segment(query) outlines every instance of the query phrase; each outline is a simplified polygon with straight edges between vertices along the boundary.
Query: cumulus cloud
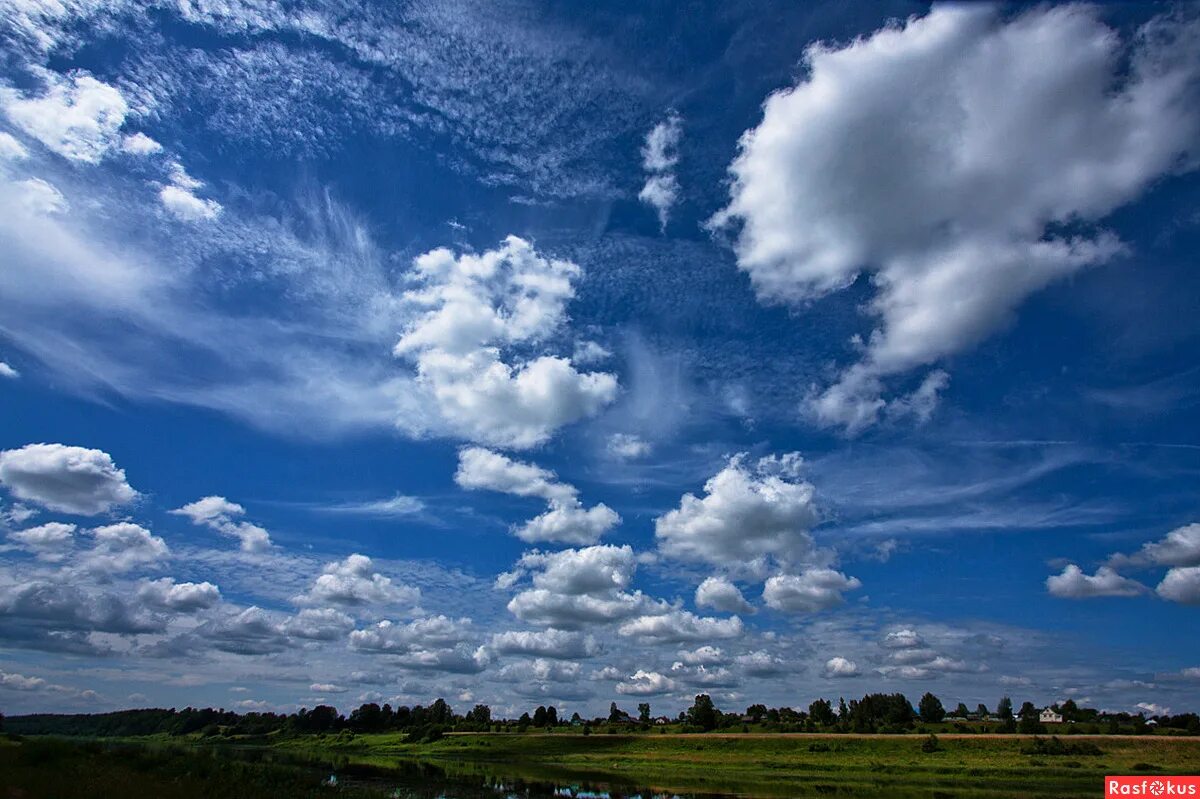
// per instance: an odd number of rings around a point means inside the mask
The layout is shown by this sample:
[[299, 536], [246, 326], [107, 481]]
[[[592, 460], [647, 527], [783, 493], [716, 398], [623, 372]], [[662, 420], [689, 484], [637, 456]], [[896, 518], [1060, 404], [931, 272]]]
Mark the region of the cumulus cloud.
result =
[[1145, 586], [1138, 582], [1120, 575], [1110, 567], [1104, 566], [1099, 567], [1094, 575], [1088, 575], [1074, 564], [1068, 564], [1060, 574], [1048, 577], [1045, 582], [1048, 592], [1056, 597], [1075, 599], [1101, 597], [1128, 597], [1137, 596], [1146, 592]]
[[492, 490], [527, 497], [539, 497], [548, 503], [547, 511], [513, 530], [516, 537], [528, 542], [549, 541], [580, 545], [593, 544], [606, 532], [621, 521], [619, 515], [602, 503], [587, 509], [581, 504], [576, 487], [560, 482], [554, 473], [531, 464], [515, 461], [502, 454], [478, 447], [461, 449], [454, 481], [463, 488]]
[[1200, 605], [1200, 565], [1191, 567], [1177, 567], [1169, 570], [1157, 587], [1156, 591], [1159, 596], [1170, 601], [1191, 605]]
[[689, 611], [672, 610], [668, 612], [654, 615], [645, 615], [625, 622], [618, 629], [619, 635], [637, 638], [645, 642], [658, 643], [677, 643], [741, 637], [744, 627], [740, 618], [736, 616], [724, 619], [697, 616]]
[[768, 606], [777, 610], [789, 612], [816, 612], [841, 605], [844, 601], [843, 592], [858, 589], [863, 585], [858, 579], [827, 568], [805, 570], [800, 575], [784, 574], [770, 577], [764, 585], [763, 598]]
[[1170, 531], [1161, 541], [1145, 543], [1138, 553], [1131, 555], [1115, 555], [1110, 560], [1110, 565], [1117, 567], [1124, 565], [1151, 565], [1189, 567], [1200, 565], [1200, 524], [1189, 524]]
[[406, 604], [414, 605], [421, 599], [418, 588], [393, 583], [390, 578], [374, 570], [372, 560], [367, 556], [355, 553], [342, 560], [326, 564], [321, 575], [317, 578], [308, 592], [295, 598], [296, 603], [311, 605], [344, 605], [349, 606]]
[[50, 522], [45, 524], [9, 533], [7, 538], [23, 549], [35, 555], [38, 559], [53, 562], [62, 561], [74, 545], [74, 534], [77, 529], [76, 525], [56, 522]]
[[674, 680], [657, 672], [642, 670], [640, 669], [626, 679], [616, 685], [616, 691], [622, 695], [639, 696], [649, 696], [665, 694], [676, 690], [676, 684]]
[[472, 619], [466, 618], [453, 619], [444, 615], [439, 615], [415, 620], [407, 624], [398, 624], [386, 619], [372, 627], [351, 632], [349, 641], [352, 647], [361, 651], [388, 653], [452, 649], [468, 639]]
[[217, 586], [208, 582], [195, 583], [189, 582], [177, 583], [170, 577], [145, 583], [138, 590], [137, 597], [146, 605], [156, 609], [187, 613], [209, 608], [217, 604], [221, 598], [220, 592]]
[[680, 660], [687, 665], [712, 665], [726, 662], [727, 658], [722, 649], [709, 645], [705, 645], [692, 650], [683, 650], [678, 653]]
[[[544, 442], [560, 427], [592, 415], [616, 398], [617, 378], [607, 373], [577, 371], [569, 358], [543, 355], [525, 361], [505, 360], [507, 350], [530, 347], [546, 341], [562, 326], [580, 268], [571, 262], [544, 258], [526, 241], [511, 235], [496, 250], [457, 256], [448, 249], [436, 249], [415, 258], [413, 280], [417, 287], [403, 294], [407, 303], [422, 311], [395, 346], [395, 355], [414, 361], [418, 379], [453, 432], [466, 439], [495, 446], [527, 448]], [[402, 419], [400, 423], [418, 434], [428, 427], [418, 420]]]
[[500, 655], [529, 655], [545, 658], [571, 660], [595, 656], [602, 650], [594, 636], [560, 630], [548, 629], [535, 631], [507, 631], [493, 635], [490, 642], [490, 649]]
[[0, 451], [0, 481], [14, 497], [40, 505], [50, 510], [79, 515], [95, 515], [107, 512], [111, 508], [132, 502], [138, 495], [126, 481], [125, 472], [116, 467], [110, 455], [100, 450], [57, 444], [40, 443], [27, 445], [18, 449]]
[[708, 577], [697, 588], [695, 594], [695, 603], [697, 607], [708, 608], [722, 612], [751, 614], [755, 612], [754, 607], [746, 600], [738, 587], [730, 581], [722, 577]]
[[609, 453], [623, 459], [634, 459], [644, 457], [651, 452], [650, 444], [637, 435], [622, 433], [617, 433], [610, 436], [607, 442], [607, 449]]
[[845, 678], [858, 676], [859, 669], [856, 663], [843, 657], [838, 656], [831, 658], [825, 663], [823, 673], [826, 678]]
[[3, 361], [0, 361], [0, 378], [12, 379], [16, 379], [20, 377], [20, 372], [9, 364]]
[[[844, 370], [834, 385], [812, 396], [810, 408], [819, 422], [856, 431], [875, 422], [886, 405], [884, 379], [937, 361], [973, 345], [1005, 323], [1022, 300], [1052, 282], [1111, 259], [1123, 250], [1115, 235], [1083, 228], [1135, 199], [1156, 179], [1175, 170], [1193, 168], [1200, 114], [1195, 22], [1156, 17], [1128, 45], [1100, 21], [1098, 9], [1084, 5], [1039, 7], [1012, 17], [993, 5], [937, 5], [926, 15], [841, 45], [815, 43], [805, 51], [806, 72], [797, 85], [767, 98], [760, 126], [745, 133], [733, 164], [730, 203], [711, 224], [740, 223], [735, 254], [761, 300], [799, 307], [852, 284], [862, 271], [870, 274], [875, 295], [866, 308], [878, 325], [863, 344], [860, 361]], [[926, 416], [943, 379], [936, 379], [911, 399], [909, 411]]]
[[32, 96], [11, 88], [0, 88], [0, 106], [11, 122], [52, 151], [68, 159], [88, 163], [97, 163], [112, 149], [120, 144], [120, 131], [129, 110], [127, 102], [118, 89], [96, 79], [82, 69], [63, 75], [47, 70], [37, 70], [45, 85], [41, 95]]
[[294, 638], [317, 641], [331, 641], [343, 638], [354, 628], [355, 623], [353, 618], [337, 608], [303, 608], [299, 613], [283, 622], [281, 629], [285, 633]]
[[894, 649], [909, 649], [923, 647], [925, 644], [924, 639], [914, 630], [910, 628], [904, 628], [887, 633], [883, 639], [882, 644], [885, 648]]
[[213, 220], [221, 214], [223, 207], [216, 201], [198, 197], [196, 192], [206, 184], [191, 177], [179, 163], [173, 165], [169, 183], [160, 188], [159, 197], [164, 208], [177, 219], [184, 222], [193, 223]]
[[140, 566], [158, 563], [170, 553], [165, 541], [138, 524], [123, 522], [95, 528], [89, 531], [94, 540], [94, 546], [82, 557], [81, 564], [85, 569], [102, 574], [114, 574], [126, 572]]
[[747, 676], [762, 677], [775, 676], [783, 673], [788, 670], [783, 659], [764, 650], [758, 650], [739, 655], [733, 661]]
[[673, 112], [663, 121], [655, 125], [647, 135], [642, 151], [643, 167], [647, 175], [646, 181], [638, 196], [639, 200], [654, 208], [658, 217], [661, 229], [665, 230], [671, 208], [677, 200], [679, 188], [674, 169], [678, 161], [678, 147], [682, 134], [682, 119]]
[[124, 136], [121, 145], [121, 149], [128, 154], [142, 156], [157, 154], [163, 151], [162, 145], [152, 138], [141, 132], [135, 132], [135, 133]]
[[655, 534], [660, 552], [666, 556], [686, 561], [703, 562], [718, 566], [750, 566], [769, 557], [785, 563], [803, 562], [812, 554], [813, 543], [809, 530], [819, 519], [813, 498], [814, 487], [797, 476], [799, 456], [793, 453], [783, 459], [763, 458], [754, 465], [747, 464], [745, 454], [732, 457], [724, 468], [705, 483], [703, 498], [685, 493], [679, 507], [656, 519]]
[[263, 552], [272, 548], [269, 533], [263, 528], [250, 522], [234, 519], [245, 514], [245, 508], [220, 496], [208, 496], [169, 512], [187, 517], [195, 524], [208, 527], [222, 534], [239, 540], [241, 550], [247, 552]]

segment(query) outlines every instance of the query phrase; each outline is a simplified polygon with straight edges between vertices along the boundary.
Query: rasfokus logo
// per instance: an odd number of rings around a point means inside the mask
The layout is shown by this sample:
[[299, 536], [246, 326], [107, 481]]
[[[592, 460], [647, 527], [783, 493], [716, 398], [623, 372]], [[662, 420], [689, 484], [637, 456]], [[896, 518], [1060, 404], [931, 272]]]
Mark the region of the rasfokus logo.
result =
[[1200, 776], [1105, 776], [1105, 798], [1117, 797], [1200, 797]]

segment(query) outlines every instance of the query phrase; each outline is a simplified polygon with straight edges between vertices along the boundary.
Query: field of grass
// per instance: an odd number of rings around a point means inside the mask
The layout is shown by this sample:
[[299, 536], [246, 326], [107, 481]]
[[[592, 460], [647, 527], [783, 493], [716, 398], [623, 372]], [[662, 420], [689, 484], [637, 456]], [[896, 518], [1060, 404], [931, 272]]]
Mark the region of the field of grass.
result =
[[[341, 753], [354, 761], [384, 766], [401, 758], [438, 763], [451, 774], [476, 774], [561, 782], [588, 781], [672, 791], [737, 794], [746, 796], [971, 797], [1093, 797], [1100, 795], [1103, 775], [1127, 773], [1200, 773], [1200, 739], [1154, 737], [1076, 736], [1060, 739], [1064, 746], [1079, 748], [1063, 754], [1031, 754], [1032, 739], [1021, 736], [941, 736], [937, 752], [922, 751], [923, 736], [779, 735], [554, 735], [455, 734], [433, 743], [405, 744], [401, 735], [360, 735], [351, 740], [328, 740], [317, 748]], [[278, 744], [283, 747], [314, 747], [314, 741], [296, 739]]]

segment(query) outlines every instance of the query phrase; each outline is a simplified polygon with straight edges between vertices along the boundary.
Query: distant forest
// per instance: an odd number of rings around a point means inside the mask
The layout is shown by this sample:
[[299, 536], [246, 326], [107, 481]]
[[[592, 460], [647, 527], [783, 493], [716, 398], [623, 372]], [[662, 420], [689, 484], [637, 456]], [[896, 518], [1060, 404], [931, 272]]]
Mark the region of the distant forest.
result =
[[[428, 707], [364, 703], [344, 717], [334, 706], [322, 705], [289, 714], [254, 712], [240, 714], [230, 710], [207, 708], [136, 709], [96, 714], [34, 714], [0, 718], [0, 730], [11, 734], [96, 737], [179, 736], [254, 736], [298, 734], [405, 732], [407, 742], [435, 740], [446, 732], [520, 732], [573, 727], [588, 735], [594, 731], [627, 732], [671, 728], [673, 732], [742, 731], [890, 733], [926, 730], [929, 724], [958, 731], [1039, 734], [1048, 730], [1039, 719], [1039, 709], [1026, 701], [1016, 713], [1008, 696], [1001, 699], [993, 712], [980, 703], [973, 711], [961, 702], [950, 712], [933, 693], [925, 693], [915, 708], [902, 693], [887, 694], [875, 693], [854, 701], [817, 699], [805, 710], [754, 704], [743, 712], [721, 712], [707, 694], [696, 695], [693, 705], [673, 718], [652, 715], [650, 703], [641, 703], [633, 714], [612, 703], [608, 716], [585, 719], [575, 712], [568, 718], [554, 706], [541, 706], [514, 719], [494, 717], [489, 706], [480, 703], [460, 716], [440, 697]], [[1063, 723], [1048, 726], [1066, 732], [1097, 734], [1170, 732], [1200, 735], [1200, 718], [1194, 713], [1154, 716], [1111, 713], [1080, 707], [1070, 700], [1050, 707], [1063, 717]]]

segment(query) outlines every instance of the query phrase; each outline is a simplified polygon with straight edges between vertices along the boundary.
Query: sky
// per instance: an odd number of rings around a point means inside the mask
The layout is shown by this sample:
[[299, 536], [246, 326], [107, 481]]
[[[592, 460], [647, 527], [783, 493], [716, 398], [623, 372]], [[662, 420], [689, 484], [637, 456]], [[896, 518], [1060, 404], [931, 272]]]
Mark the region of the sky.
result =
[[484, 704], [511, 716], [545, 703], [588, 715], [649, 701], [656, 713], [676, 713], [704, 691], [726, 710], [895, 691], [993, 707], [1001, 697], [1151, 714], [1200, 710], [1200, 522], [1200, 270], [1200, 8], [1192, 5], [932, 5], [905, 3], [598, 3], [15, 0], [0, 12], [0, 712], [201, 706], [289, 712], [318, 704]]

